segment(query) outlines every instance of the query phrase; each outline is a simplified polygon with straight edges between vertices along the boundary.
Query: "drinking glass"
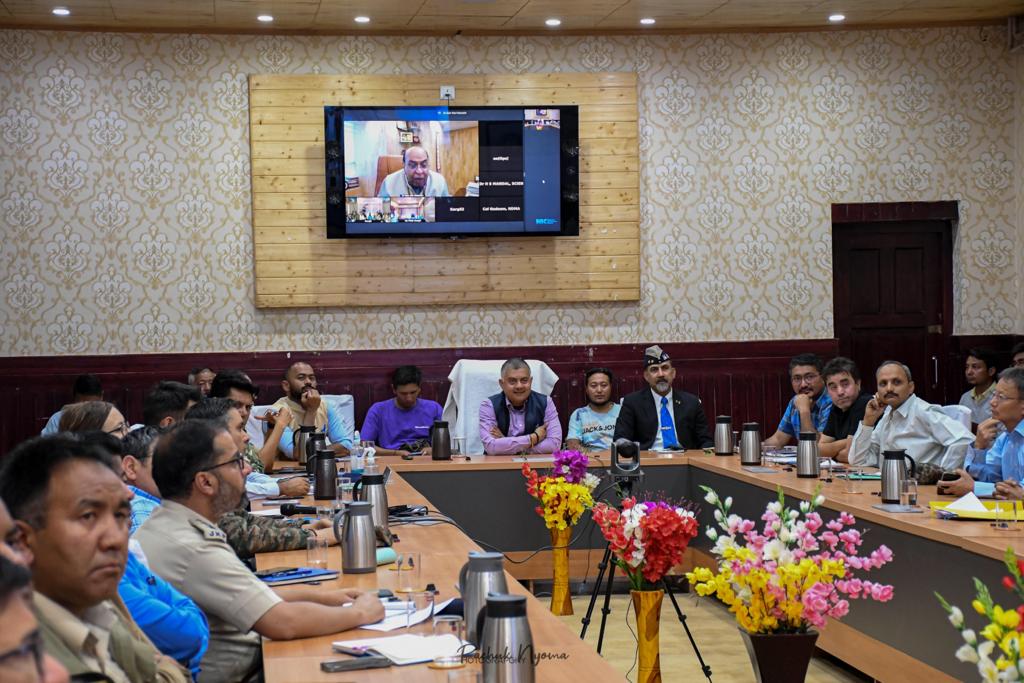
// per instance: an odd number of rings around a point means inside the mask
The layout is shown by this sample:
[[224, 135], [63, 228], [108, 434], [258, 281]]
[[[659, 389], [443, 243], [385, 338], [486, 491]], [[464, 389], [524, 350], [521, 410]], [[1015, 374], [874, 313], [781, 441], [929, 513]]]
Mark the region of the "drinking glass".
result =
[[451, 453], [452, 457], [468, 457], [468, 453], [466, 451], [466, 437], [454, 437], [452, 440], [452, 448]]
[[857, 484], [863, 474], [863, 470], [861, 468], [857, 468], [850, 466], [847, 469], [845, 493], [852, 494], [858, 494], [862, 492], [858, 490]]
[[344, 473], [339, 475], [338, 479], [337, 494], [335, 502], [335, 508], [339, 510], [343, 508], [345, 503], [351, 502], [353, 498], [354, 481], [350, 474]]
[[[430, 635], [433, 631], [434, 601], [435, 597], [433, 591], [415, 591], [399, 595], [399, 597], [405, 604], [406, 628], [408, 632], [424, 635]], [[414, 623], [417, 613], [426, 610], [425, 618], [418, 623]]]
[[901, 481], [900, 504], [905, 507], [917, 507], [917, 481], [912, 478], [906, 478]]
[[463, 618], [457, 615], [441, 615], [433, 617], [433, 635], [437, 636], [448, 635], [453, 635], [461, 641], [465, 641], [465, 627]]
[[421, 591], [423, 587], [421, 580], [421, 555], [417, 552], [403, 552], [397, 554], [395, 563], [397, 575], [396, 580], [397, 591], [404, 592], [412, 592]]
[[449, 683], [480, 683], [482, 680], [482, 672], [474, 669], [459, 669], [457, 670], [449, 671], [447, 681]]
[[306, 546], [306, 566], [310, 568], [323, 569], [327, 568], [328, 561], [327, 540], [316, 536], [311, 536], [307, 539]]

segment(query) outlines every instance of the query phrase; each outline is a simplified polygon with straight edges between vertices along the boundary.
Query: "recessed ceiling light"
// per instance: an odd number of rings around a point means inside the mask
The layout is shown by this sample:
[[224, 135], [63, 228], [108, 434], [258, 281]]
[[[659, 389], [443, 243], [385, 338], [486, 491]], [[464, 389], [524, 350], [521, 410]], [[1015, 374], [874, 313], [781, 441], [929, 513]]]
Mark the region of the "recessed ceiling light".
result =
[[835, 23], [844, 21], [846, 17], [840, 13], [829, 15], [828, 20]]
[[656, 23], [656, 19], [648, 17], [646, 18], [641, 18], [639, 22], [643, 25], [652, 25]]
[[560, 19], [554, 18], [550, 18], [545, 20], [545, 24], [550, 27], [557, 27], [562, 23]]
[[70, 10], [64, 7], [57, 7], [52, 10], [52, 14], [59, 16], [67, 16], [71, 14]]
[[369, 23], [370, 21], [370, 17], [366, 16], [357, 16], [353, 19], [358, 23]]
[[274, 21], [274, 17], [272, 15], [264, 14], [257, 17], [258, 21], [263, 22], [270, 22]]

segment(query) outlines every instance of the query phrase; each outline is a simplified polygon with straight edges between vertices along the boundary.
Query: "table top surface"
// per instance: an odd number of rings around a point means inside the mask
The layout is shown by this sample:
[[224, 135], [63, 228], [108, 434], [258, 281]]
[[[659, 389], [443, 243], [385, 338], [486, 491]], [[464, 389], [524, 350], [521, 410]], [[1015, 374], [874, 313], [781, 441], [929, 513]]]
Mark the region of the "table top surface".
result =
[[[366, 680], [379, 681], [447, 681], [447, 672], [433, 669], [424, 664], [339, 674], [326, 674], [320, 671], [320, 661], [347, 658], [331, 651], [332, 641], [386, 636], [390, 634], [358, 629], [334, 635], [291, 641], [263, 641], [263, 656], [266, 679], [269, 683]], [[536, 599], [522, 585], [506, 572], [510, 593], [527, 595], [529, 620], [536, 651], [540, 655], [554, 657], [538, 662], [535, 680], [556, 683], [580, 675], [585, 680], [606, 681], [623, 680], [621, 676], [572, 630], [551, 614], [546, 603]], [[459, 571], [466, 561], [467, 552], [482, 550], [455, 526], [439, 524], [431, 527], [407, 525], [391, 529], [399, 536], [398, 550], [421, 553], [421, 584], [434, 583], [439, 592], [437, 601], [459, 596], [456, 587]], [[365, 589], [394, 588], [396, 573], [383, 566], [374, 574], [345, 575], [323, 584], [325, 589], [348, 587]], [[388, 496], [390, 504], [426, 504], [426, 500], [399, 476], [393, 476], [388, 486]], [[304, 551], [259, 554], [256, 559], [258, 568], [304, 564]], [[340, 570], [341, 552], [335, 547], [329, 549], [329, 568]], [[290, 588], [285, 586], [277, 589], [283, 593]], [[262, 507], [254, 501], [253, 508]], [[390, 633], [398, 636], [401, 630]]]

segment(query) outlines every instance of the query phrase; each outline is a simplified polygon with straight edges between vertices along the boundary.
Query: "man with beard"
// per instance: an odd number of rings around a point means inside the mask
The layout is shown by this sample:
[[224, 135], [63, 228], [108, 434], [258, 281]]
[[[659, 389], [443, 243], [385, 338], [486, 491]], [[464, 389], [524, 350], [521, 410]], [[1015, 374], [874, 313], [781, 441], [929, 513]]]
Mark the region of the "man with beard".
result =
[[130, 492], [118, 476], [116, 459], [103, 447], [63, 434], [26, 441], [5, 457], [0, 477], [0, 494], [15, 522], [17, 542], [30, 562], [35, 592], [33, 601], [46, 651], [59, 661], [78, 680], [101, 680], [123, 683], [138, 681], [191, 681], [189, 673], [170, 657], [161, 654], [133, 620], [117, 592], [128, 558]]
[[641, 450], [670, 450], [691, 449], [711, 447], [713, 443], [700, 400], [694, 395], [686, 392], [673, 390], [672, 385], [676, 375], [669, 355], [656, 345], [646, 348], [644, 356], [644, 378], [650, 387], [625, 396], [614, 430], [613, 441], [623, 438], [640, 443]]
[[311, 365], [298, 360], [286, 369], [281, 386], [286, 395], [273, 404], [273, 408], [280, 410], [285, 405], [291, 413], [291, 422], [281, 435], [279, 448], [284, 456], [289, 459], [299, 459], [293, 455], [294, 442], [293, 437], [294, 430], [300, 429], [307, 432], [326, 431], [328, 441], [335, 452], [339, 455], [347, 455], [352, 445], [352, 435], [346, 427], [338, 410], [323, 400], [317, 389], [317, 378]]
[[826, 364], [822, 373], [832, 404], [827, 423], [819, 438], [819, 454], [823, 457], [831, 457], [841, 462], [847, 462], [850, 438], [863, 418], [866, 406], [872, 396], [861, 391], [861, 380], [857, 366], [852, 360], [844, 357], [836, 357]]
[[587, 405], [577, 409], [570, 416], [566, 447], [571, 450], [588, 451], [609, 450], [621, 405], [612, 402], [612, 372], [606, 368], [592, 368], [585, 373], [585, 391], [587, 399]]
[[859, 466], [880, 466], [881, 453], [885, 451], [904, 450], [918, 464], [933, 464], [945, 470], [953, 470], [963, 465], [968, 445], [973, 439], [971, 432], [959, 422], [945, 415], [939, 407], [914, 396], [914, 384], [909, 367], [897, 361], [884, 361], [876, 372], [877, 393], [866, 405], [864, 417], [852, 439], [849, 451], [849, 464]]
[[290, 586], [279, 595], [247, 569], [231, 549], [217, 523], [222, 516], [238, 508], [245, 501], [245, 477], [251, 467], [225, 427], [205, 420], [188, 420], [160, 437], [154, 457], [153, 477], [165, 500], [136, 534], [154, 570], [194, 600], [208, 616], [211, 629], [210, 646], [203, 660], [198, 682], [260, 680], [261, 670], [260, 637], [287, 640], [337, 633], [382, 619], [384, 610], [376, 594], [346, 589], [326, 590], [322, 587]]
[[801, 432], [815, 432], [820, 434], [826, 425], [832, 404], [822, 376], [823, 364], [822, 359], [815, 354], [798, 354], [792, 358], [789, 365], [791, 384], [795, 394], [787, 406], [776, 432], [762, 443], [763, 448], [781, 448], [794, 442]]
[[479, 411], [479, 431], [485, 454], [496, 455], [522, 453], [553, 453], [561, 446], [562, 434], [556, 407], [550, 397], [532, 390], [532, 377], [529, 365], [523, 358], [511, 358], [504, 362], [500, 371], [499, 385], [502, 391], [482, 401]]

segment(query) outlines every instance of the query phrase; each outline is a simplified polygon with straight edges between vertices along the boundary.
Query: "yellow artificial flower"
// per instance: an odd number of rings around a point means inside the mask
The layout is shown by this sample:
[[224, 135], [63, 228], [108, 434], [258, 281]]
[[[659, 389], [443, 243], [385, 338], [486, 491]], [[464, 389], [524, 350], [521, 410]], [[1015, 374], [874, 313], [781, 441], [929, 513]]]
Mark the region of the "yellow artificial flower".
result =
[[980, 600], [976, 599], [971, 603], [976, 612], [982, 615], [986, 614], [984, 604]]

